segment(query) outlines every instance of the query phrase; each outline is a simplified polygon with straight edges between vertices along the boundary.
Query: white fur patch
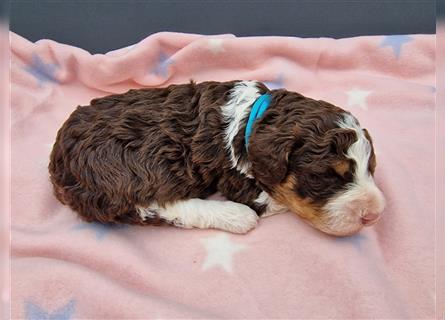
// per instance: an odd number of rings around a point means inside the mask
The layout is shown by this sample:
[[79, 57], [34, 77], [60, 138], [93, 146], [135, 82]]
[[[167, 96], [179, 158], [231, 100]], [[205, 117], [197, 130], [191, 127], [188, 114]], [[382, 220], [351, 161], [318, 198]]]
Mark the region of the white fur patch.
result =
[[338, 123], [341, 128], [353, 129], [357, 135], [357, 141], [350, 146], [347, 152], [347, 157], [354, 160], [356, 164], [353, 182], [347, 186], [346, 191], [341, 193], [334, 198], [328, 201], [324, 208], [330, 215], [332, 229], [343, 229], [358, 221], [362, 217], [369, 213], [379, 214], [384, 210], [385, 204], [385, 200], [382, 193], [375, 184], [374, 180], [368, 170], [368, 164], [371, 153], [371, 145], [355, 118], [349, 114], [345, 114], [342, 120]]
[[359, 125], [356, 120], [353, 116], [349, 114], [345, 114], [343, 120], [338, 123], [341, 128], [352, 129], [356, 132], [358, 140], [350, 146], [346, 155], [351, 159], [355, 160], [356, 164], [355, 178], [355, 182], [358, 183], [361, 181], [368, 179], [370, 175], [368, 171], [368, 164], [371, 153], [371, 146], [362, 129]]
[[230, 98], [226, 105], [221, 107], [223, 116], [227, 125], [225, 132], [225, 140], [226, 148], [230, 153], [230, 160], [232, 164], [232, 168], [236, 168], [237, 170], [251, 178], [252, 178], [248, 173], [251, 165], [239, 165], [239, 156], [236, 156], [233, 146], [233, 141], [243, 123], [249, 115], [250, 108], [258, 98], [260, 94], [256, 81], [242, 81], [235, 84], [235, 85], [230, 94]]
[[270, 197], [269, 194], [264, 191], [262, 191], [258, 197], [254, 202], [260, 205], [267, 205], [266, 211], [261, 215], [261, 219], [262, 218], [270, 216], [288, 211], [289, 210], [285, 207], [279, 204]]
[[154, 203], [147, 208], [139, 208], [140, 212], [152, 211], [156, 211], [158, 216], [177, 226], [185, 228], [199, 228], [203, 229], [212, 228], [223, 230], [235, 233], [245, 233], [255, 227], [257, 223], [258, 217], [255, 211], [245, 205], [229, 201], [208, 200], [198, 199], [189, 199], [175, 202], [167, 205], [163, 208]]

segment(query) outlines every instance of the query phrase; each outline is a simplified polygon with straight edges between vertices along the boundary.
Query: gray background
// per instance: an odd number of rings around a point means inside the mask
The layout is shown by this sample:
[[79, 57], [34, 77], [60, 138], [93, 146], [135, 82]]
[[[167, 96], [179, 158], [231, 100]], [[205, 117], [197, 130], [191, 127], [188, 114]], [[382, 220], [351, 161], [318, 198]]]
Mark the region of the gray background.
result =
[[268, 35], [310, 37], [332, 37], [336, 38], [362, 35], [393, 34], [435, 33], [436, 13], [436, 1], [430, 0], [409, 1], [359, 0], [340, 1], [264, 0], [213, 1], [208, 0], [94, 1], [16, 1], [10, 1], [10, 24], [11, 30], [33, 41], [46, 38], [83, 48], [93, 53], [102, 53], [132, 44], [155, 32], [164, 31], [173, 31], [206, 34], [232, 33], [238, 36]]

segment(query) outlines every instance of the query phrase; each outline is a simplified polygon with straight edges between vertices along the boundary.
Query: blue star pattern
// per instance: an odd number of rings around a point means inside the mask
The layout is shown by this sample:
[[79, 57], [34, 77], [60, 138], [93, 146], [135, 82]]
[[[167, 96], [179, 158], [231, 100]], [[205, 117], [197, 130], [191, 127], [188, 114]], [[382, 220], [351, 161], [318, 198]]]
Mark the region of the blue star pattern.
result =
[[169, 57], [163, 52], [162, 51], [159, 55], [157, 64], [156, 65], [151, 72], [159, 76], [166, 77], [168, 76], [168, 70], [170, 65], [174, 63], [174, 60]]
[[399, 58], [401, 51], [403, 45], [413, 40], [413, 38], [407, 35], [392, 35], [388, 36], [385, 36], [384, 40], [381, 42], [380, 47], [385, 47], [389, 46], [392, 47], [393, 51], [397, 58]]
[[275, 80], [271, 81], [265, 81], [264, 84], [271, 90], [284, 88], [284, 78], [282, 74], [280, 74]]
[[107, 234], [115, 230], [123, 229], [128, 227], [127, 225], [119, 224], [103, 224], [94, 222], [90, 223], [83, 222], [71, 228], [74, 230], [90, 230], [94, 232], [97, 240], [100, 241], [104, 239]]
[[47, 311], [38, 305], [28, 301], [25, 302], [25, 319], [30, 320], [68, 320], [72, 317], [75, 312], [75, 306], [76, 302], [74, 300], [70, 300], [67, 304], [56, 310], [51, 312]]
[[27, 66], [23, 69], [32, 75], [37, 79], [40, 86], [48, 82], [58, 83], [55, 73], [59, 66], [57, 64], [49, 63], [45, 63], [35, 52], [32, 56], [32, 60], [30, 65]]

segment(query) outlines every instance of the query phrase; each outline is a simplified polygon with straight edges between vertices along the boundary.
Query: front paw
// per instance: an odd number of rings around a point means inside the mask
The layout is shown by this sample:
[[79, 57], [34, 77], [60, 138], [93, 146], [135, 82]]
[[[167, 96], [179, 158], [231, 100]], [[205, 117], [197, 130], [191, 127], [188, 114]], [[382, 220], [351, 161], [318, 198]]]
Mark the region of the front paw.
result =
[[234, 233], [242, 234], [246, 233], [252, 229], [256, 227], [259, 218], [255, 211], [246, 205], [234, 202], [228, 201], [225, 204], [225, 208], [221, 214], [218, 225], [214, 227], [219, 229]]

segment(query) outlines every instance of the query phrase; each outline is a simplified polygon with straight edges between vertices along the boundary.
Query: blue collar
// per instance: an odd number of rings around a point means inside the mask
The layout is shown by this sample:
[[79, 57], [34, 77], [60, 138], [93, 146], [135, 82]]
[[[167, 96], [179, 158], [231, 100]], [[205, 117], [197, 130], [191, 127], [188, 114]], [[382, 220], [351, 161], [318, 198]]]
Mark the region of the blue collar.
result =
[[254, 124], [256, 120], [262, 116], [269, 106], [271, 101], [271, 95], [267, 93], [262, 95], [255, 101], [255, 102], [252, 107], [251, 110], [246, 127], [245, 132], [245, 144], [247, 150], [249, 139], [252, 133], [253, 127]]

